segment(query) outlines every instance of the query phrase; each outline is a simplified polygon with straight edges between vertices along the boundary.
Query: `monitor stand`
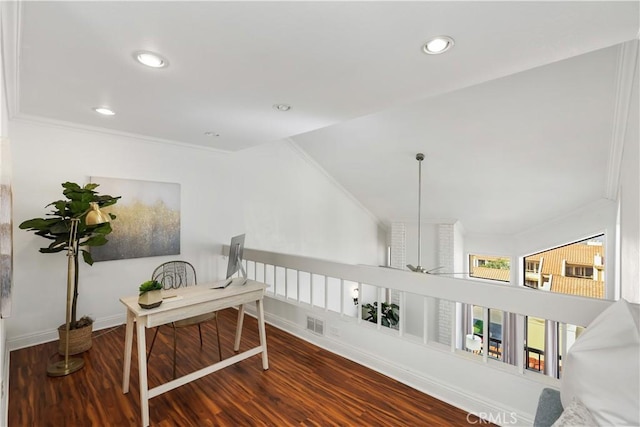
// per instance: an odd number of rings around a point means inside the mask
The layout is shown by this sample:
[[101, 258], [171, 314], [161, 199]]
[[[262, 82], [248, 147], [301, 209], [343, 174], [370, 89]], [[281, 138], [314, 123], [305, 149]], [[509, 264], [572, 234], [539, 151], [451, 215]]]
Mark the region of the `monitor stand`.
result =
[[230, 285], [239, 286], [245, 285], [247, 281], [247, 276], [246, 271], [239, 256], [239, 252], [236, 252], [237, 256], [236, 259], [236, 263], [239, 267], [242, 277], [233, 278], [233, 277], [228, 278], [223, 282], [211, 288], [212, 289], [224, 289]]

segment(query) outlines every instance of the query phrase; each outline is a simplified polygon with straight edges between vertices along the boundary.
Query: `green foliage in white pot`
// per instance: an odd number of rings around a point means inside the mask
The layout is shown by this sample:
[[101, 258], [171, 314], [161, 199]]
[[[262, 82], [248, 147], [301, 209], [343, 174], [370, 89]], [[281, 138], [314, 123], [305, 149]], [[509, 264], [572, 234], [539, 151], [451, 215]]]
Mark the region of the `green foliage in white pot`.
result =
[[155, 280], [150, 280], [141, 284], [139, 288], [139, 295], [142, 295], [147, 292], [155, 290], [162, 290], [163, 288], [162, 284]]
[[[47, 246], [39, 249], [40, 253], [56, 253], [68, 250], [72, 219], [79, 219], [76, 242], [86, 264], [92, 265], [93, 261], [90, 252], [81, 247], [86, 246], [100, 246], [107, 243], [107, 236], [112, 230], [110, 222], [96, 225], [87, 225], [85, 221], [86, 215], [91, 209], [91, 203], [95, 203], [100, 208], [115, 204], [121, 196], [99, 195], [95, 190], [100, 184], [91, 183], [82, 187], [75, 183], [67, 182], [62, 184], [65, 199], [54, 201], [44, 207], [52, 207], [46, 218], [35, 218], [22, 222], [18, 228], [32, 232], [52, 242]], [[71, 322], [71, 330], [81, 326], [86, 322], [86, 315], [81, 321], [77, 321], [78, 273], [78, 253], [75, 253], [73, 262], [75, 267]], [[109, 213], [111, 220], [117, 217]]]

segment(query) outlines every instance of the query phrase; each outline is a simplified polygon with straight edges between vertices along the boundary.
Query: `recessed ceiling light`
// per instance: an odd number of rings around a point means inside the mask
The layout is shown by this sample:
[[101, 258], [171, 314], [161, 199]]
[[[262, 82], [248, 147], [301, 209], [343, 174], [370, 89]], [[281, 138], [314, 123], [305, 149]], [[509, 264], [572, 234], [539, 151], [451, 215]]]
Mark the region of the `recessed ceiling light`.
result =
[[292, 108], [290, 105], [284, 104], [275, 104], [274, 103], [273, 108], [279, 111], [288, 111]]
[[134, 53], [134, 58], [140, 63], [149, 67], [156, 68], [163, 68], [168, 66], [168, 61], [160, 55], [156, 53], [148, 51], [139, 51]]
[[450, 49], [454, 45], [454, 41], [451, 37], [447, 36], [438, 36], [432, 38], [425, 43], [422, 48], [425, 53], [430, 54], [440, 54], [445, 52]]
[[210, 137], [219, 137], [220, 135], [218, 133], [210, 131], [208, 131], [204, 133], [205, 136]]
[[108, 108], [104, 107], [96, 107], [92, 109], [98, 113], [104, 115], [111, 116], [115, 115], [115, 112], [112, 110]]

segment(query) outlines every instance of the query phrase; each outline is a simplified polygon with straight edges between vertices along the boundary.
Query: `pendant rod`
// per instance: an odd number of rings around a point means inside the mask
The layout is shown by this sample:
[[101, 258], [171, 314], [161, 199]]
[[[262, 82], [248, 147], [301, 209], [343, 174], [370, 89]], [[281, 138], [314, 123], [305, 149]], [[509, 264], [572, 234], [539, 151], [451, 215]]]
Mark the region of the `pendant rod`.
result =
[[422, 162], [424, 159], [424, 154], [418, 153], [416, 156], [416, 160], [418, 160], [419, 165], [418, 188], [418, 259], [417, 271], [422, 271], [421, 262], [421, 192], [422, 194], [421, 185], [422, 180], [421, 175], [421, 170]]

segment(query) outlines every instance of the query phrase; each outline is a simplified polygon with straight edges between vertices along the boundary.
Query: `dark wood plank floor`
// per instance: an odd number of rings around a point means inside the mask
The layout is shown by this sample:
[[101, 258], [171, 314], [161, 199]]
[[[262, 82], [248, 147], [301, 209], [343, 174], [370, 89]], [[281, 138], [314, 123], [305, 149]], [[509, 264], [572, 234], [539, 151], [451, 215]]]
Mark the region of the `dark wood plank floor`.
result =
[[[466, 413], [382, 375], [267, 325], [270, 370], [262, 371], [260, 356], [256, 356], [150, 400], [150, 421], [153, 426], [428, 426], [477, 424], [477, 420]], [[124, 332], [124, 325], [107, 331], [95, 331], [93, 347], [82, 355], [86, 364], [82, 370], [65, 377], [51, 378], [46, 375], [47, 361], [56, 359], [56, 342], [11, 352], [9, 394], [9, 427], [39, 426], [137, 426], [141, 423], [135, 338], [130, 391], [126, 396], [121, 391]], [[205, 344], [200, 349], [196, 328], [181, 330], [178, 339], [178, 376], [183, 375], [217, 361], [218, 355], [214, 337], [216, 328], [211, 324], [204, 326]], [[149, 383], [151, 387], [171, 379], [171, 330], [165, 326], [159, 335], [149, 363]], [[221, 336], [224, 358], [232, 356], [236, 311], [229, 309], [220, 313]], [[248, 316], [245, 321], [241, 352], [258, 344], [256, 320]], [[148, 346], [153, 332], [148, 330], [147, 340]]]

